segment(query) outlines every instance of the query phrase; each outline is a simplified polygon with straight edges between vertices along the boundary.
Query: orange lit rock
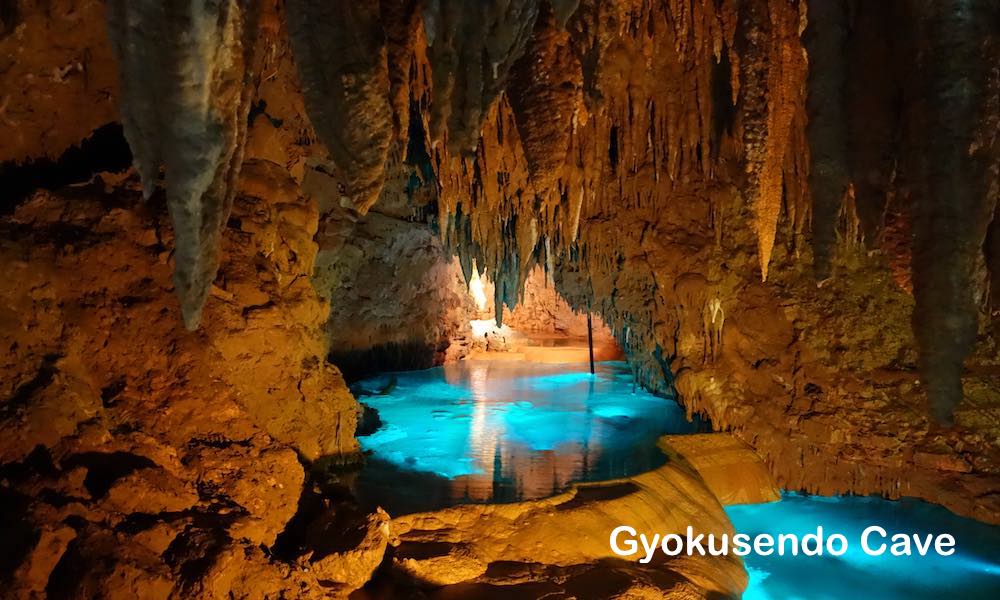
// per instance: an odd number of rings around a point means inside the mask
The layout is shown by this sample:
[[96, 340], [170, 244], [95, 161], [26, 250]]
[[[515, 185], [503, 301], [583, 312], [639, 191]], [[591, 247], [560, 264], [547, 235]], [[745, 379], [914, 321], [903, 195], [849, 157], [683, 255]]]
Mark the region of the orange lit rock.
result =
[[[635, 582], [626, 583], [619, 592], [644, 588], [664, 594], [683, 581], [689, 586], [688, 593], [738, 595], [746, 585], [746, 575], [737, 559], [687, 557], [667, 560], [662, 554], [655, 561], [656, 570], [662, 577], [658, 586], [656, 576], [649, 580], [643, 567], [615, 556], [609, 544], [609, 532], [621, 524], [628, 524], [641, 531], [684, 532], [689, 524], [698, 532], [722, 534], [733, 530], [718, 501], [696, 473], [680, 463], [672, 461], [650, 472], [616, 481], [573, 485], [568, 492], [545, 500], [496, 505], [467, 505], [393, 518], [392, 531], [397, 538], [394, 568], [429, 585], [491, 583], [490, 572], [515, 564], [532, 566], [513, 581], [523, 585], [559, 582], [556, 573], [597, 568], [632, 572]], [[616, 585], [615, 577], [607, 577], [605, 584]]]
[[[163, 597], [206, 584], [212, 569], [258, 570], [262, 585], [296, 586], [262, 556], [224, 566], [221, 557], [273, 542], [295, 513], [305, 477], [299, 458], [333, 454], [349, 461], [357, 446], [353, 436], [357, 406], [333, 367], [323, 363], [321, 324], [328, 310], [302, 275], [311, 269], [316, 212], [302, 211], [298, 195], [281, 197], [282, 179], [261, 166], [248, 165], [268, 200], [240, 195], [226, 240], [220, 279], [206, 309], [214, 318], [200, 333], [187, 332], [180, 323], [170, 283], [170, 264], [162, 242], [171, 236], [165, 213], [143, 206], [134, 180], [117, 190], [121, 201], [114, 208], [104, 204], [100, 186], [70, 195], [38, 194], [1, 222], [6, 234], [0, 252], [11, 283], [0, 292], [0, 340], [15, 351], [1, 362], [6, 398], [17, 398], [0, 413], [3, 463], [24, 466], [5, 481], [4, 494], [37, 499], [7, 516], [28, 529], [68, 520], [80, 524], [73, 539], [44, 537], [23, 547], [22, 576], [16, 590], [45, 588], [69, 595]], [[212, 568], [186, 581], [177, 574], [195, 562]], [[73, 238], [52, 238], [54, 227], [74, 230]], [[83, 577], [65, 575], [65, 569], [82, 569]]]
[[692, 467], [701, 477], [707, 486], [723, 505], [771, 502], [780, 500], [780, 492], [762, 460], [755, 454], [750, 446], [736, 438], [724, 433], [663, 436], [660, 441], [660, 447], [672, 459], [681, 460]]
[[[918, 496], [988, 522], [1000, 521], [996, 314], [977, 306], [998, 263], [995, 205], [996, 86], [988, 68], [997, 63], [989, 1], [969, 4], [988, 17], [953, 23], [933, 2], [917, 6], [916, 23], [855, 7], [847, 110], [852, 196], [836, 221], [819, 223], [833, 239], [830, 276], [817, 288], [809, 220], [832, 218], [812, 211], [808, 190], [803, 1], [563, 0], [542, 3], [385, 0], [352, 4], [352, 15], [290, 12], [310, 3], [264, 3], [261, 30], [254, 32], [243, 1], [221, 2], [218, 13], [142, 2], [170, 19], [152, 18], [132, 2], [7, 2], [0, 18], [0, 157], [3, 175], [30, 188], [0, 210], [0, 348], [0, 461], [5, 471], [3, 529], [17, 539], [14, 595], [133, 597], [306, 597], [345, 592], [369, 576], [384, 545], [380, 516], [359, 515], [331, 534], [343, 543], [327, 554], [303, 547], [286, 560], [273, 555], [316, 482], [302, 463], [354, 461], [357, 406], [328, 357], [335, 347], [419, 338], [437, 361], [468, 319], [462, 297], [474, 265], [494, 281], [493, 316], [516, 323], [539, 267], [569, 308], [599, 315], [643, 382], [755, 448], [760, 464], [727, 444], [678, 450], [702, 475], [681, 468], [572, 492], [549, 501], [399, 517], [398, 568], [428, 582], [455, 583], [430, 595], [479, 598], [503, 584], [524, 597], [591, 592], [651, 597], [738, 593], [746, 579], [738, 564], [693, 560], [642, 567], [610, 557], [596, 530], [621, 517], [648, 519], [651, 530], [690, 519], [726, 528], [712, 490], [724, 498], [770, 495], [762, 463], [779, 487], [816, 492]], [[22, 161], [56, 157], [103, 124], [124, 119], [149, 200], [133, 173], [84, 173], [70, 182], [30, 181]], [[535, 558], [545, 530], [590, 537]], [[580, 330], [558, 307], [520, 320], [529, 327], [553, 317], [560, 333]], [[967, 104], [941, 101], [940, 91], [961, 77], [972, 82]], [[104, 25], [108, 6], [121, 61], [115, 63]], [[943, 429], [930, 419], [926, 397], [937, 398], [938, 416], [956, 423]], [[719, 483], [742, 460], [748, 480]], [[156, 184], [164, 161], [170, 217]], [[204, 327], [187, 333], [179, 316], [192, 325], [204, 308]], [[893, 72], [857, 66], [870, 56]], [[122, 10], [147, 29], [123, 26]], [[937, 335], [958, 322], [959, 335]]]

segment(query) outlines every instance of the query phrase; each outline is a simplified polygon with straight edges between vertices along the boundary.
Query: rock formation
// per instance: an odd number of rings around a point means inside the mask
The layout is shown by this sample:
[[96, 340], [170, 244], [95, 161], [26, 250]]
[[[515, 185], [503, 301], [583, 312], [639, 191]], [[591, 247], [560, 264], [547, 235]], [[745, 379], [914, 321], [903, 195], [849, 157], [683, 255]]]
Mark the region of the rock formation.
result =
[[110, 2], [108, 6], [108, 28], [119, 62], [122, 104], [122, 119], [147, 200], [154, 194], [161, 166], [165, 169], [167, 203], [175, 226], [174, 280], [186, 326], [191, 330], [199, 325], [202, 308], [216, 274], [220, 230], [230, 212], [241, 160], [251, 94], [251, 71], [256, 40], [256, 3], [231, 0], [202, 6], [177, 2]]
[[[669, 395], [755, 449], [779, 487], [814, 492], [918, 496], [988, 522], [1000, 522], [999, 382], [1000, 220], [997, 216], [1000, 100], [998, 5], [993, 0], [806, 1], [400, 0], [179, 3], [15, 0], [0, 5], [0, 178], [18, 192], [2, 199], [0, 257], [8, 282], [0, 292], [0, 473], [4, 531], [13, 531], [0, 563], [0, 582], [19, 595], [97, 596], [306, 597], [355, 589], [371, 574], [407, 521], [358, 512], [343, 496], [340, 465], [355, 460], [357, 406], [330, 357], [362, 346], [420, 341], [441, 361], [466, 316], [462, 288], [475, 269], [494, 282], [494, 317], [514, 316], [532, 272], [541, 269], [571, 309], [599, 313], [646, 387]], [[546, 565], [564, 581], [585, 581], [594, 568], [657, 587], [666, 573], [696, 572], [698, 564], [639, 572], [593, 554]], [[522, 558], [485, 539], [480, 546], [429, 556], [468, 567]], [[743, 579], [706, 571], [684, 593], [737, 592]], [[104, 152], [121, 122], [135, 169], [122, 172]], [[470, 570], [461, 587], [439, 594], [470, 595], [496, 582]], [[338, 542], [324, 545], [307, 532], [325, 531]], [[414, 314], [426, 324], [399, 332]], [[374, 368], [392, 366], [374, 352]], [[61, 183], [37, 181], [53, 172]]]
[[921, 371], [933, 413], [940, 422], [951, 423], [955, 409], [963, 398], [961, 378], [964, 360], [973, 350], [979, 327], [979, 310], [986, 282], [983, 249], [988, 225], [997, 208], [998, 107], [1000, 86], [995, 64], [1000, 55], [996, 24], [1000, 18], [1000, 9], [992, 2], [974, 2], [969, 4], [917, 2], [912, 8], [918, 34], [918, 115], [912, 142], [913, 213], [914, 235], [913, 260], [915, 306], [913, 323], [921, 354]]
[[389, 99], [389, 86], [385, 34], [379, 13], [379, 2], [374, 0], [330, 2], [289, 1], [289, 32], [312, 125], [339, 171], [343, 187], [343, 203], [363, 213], [375, 203], [382, 188], [383, 172], [392, 132]]
[[[323, 231], [318, 235], [319, 249], [313, 284], [331, 299], [331, 311], [325, 327], [330, 361], [339, 366], [350, 380], [380, 371], [426, 368], [464, 357], [471, 336], [470, 320], [475, 318], [475, 308], [456, 260], [444, 249], [439, 237], [408, 205], [393, 206], [387, 201], [378, 202], [364, 217], [338, 207], [324, 190], [331, 187], [329, 177], [312, 172], [305, 183], [306, 190], [314, 190], [324, 217]], [[351, 311], [341, 310], [340, 306], [351, 306]]]
[[[719, 535], [733, 533], [720, 504], [694, 468], [673, 460], [653, 471], [612, 482], [576, 484], [566, 493], [542, 500], [496, 505], [465, 505], [433, 512], [406, 515], [393, 520], [395, 554], [393, 559], [400, 572], [429, 587], [445, 586], [446, 597], [489, 597], [490, 587], [500, 584], [527, 596], [574, 592], [599, 597], [688, 597], [735, 596], [745, 587], [744, 576], [734, 557], [714, 558], [680, 556], [671, 560], [659, 555], [653, 568], [625, 561], [613, 553], [607, 539], [610, 531], [624, 523], [665, 533], [683, 533], [690, 524], [698, 533]], [[593, 571], [603, 571], [603, 576], [592, 577]], [[585, 589], [588, 579], [595, 588]]]

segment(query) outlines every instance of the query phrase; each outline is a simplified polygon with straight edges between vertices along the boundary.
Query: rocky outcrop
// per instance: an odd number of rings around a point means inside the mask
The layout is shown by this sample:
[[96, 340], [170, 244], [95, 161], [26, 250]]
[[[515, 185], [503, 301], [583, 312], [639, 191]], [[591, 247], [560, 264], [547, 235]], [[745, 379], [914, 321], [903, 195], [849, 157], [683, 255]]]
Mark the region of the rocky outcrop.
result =
[[306, 476], [300, 460], [330, 454], [348, 458], [354, 451], [355, 403], [335, 369], [323, 361], [321, 329], [327, 310], [309, 283], [318, 213], [287, 184], [288, 172], [271, 164], [249, 163], [223, 244], [224, 261], [205, 310], [212, 322], [197, 333], [186, 332], [178, 319], [170, 283], [172, 231], [162, 204], [144, 205], [137, 187], [112, 181], [57, 194], [39, 193], [0, 223], [4, 231], [0, 259], [8, 268], [8, 283], [0, 294], [0, 332], [4, 353], [0, 454], [5, 530], [13, 533], [1, 576], [16, 597], [43, 592], [74, 597], [120, 594], [162, 598], [172, 594], [249, 597], [265, 584], [295, 590], [302, 575], [287, 565], [272, 563], [257, 547], [272, 545], [295, 514]]

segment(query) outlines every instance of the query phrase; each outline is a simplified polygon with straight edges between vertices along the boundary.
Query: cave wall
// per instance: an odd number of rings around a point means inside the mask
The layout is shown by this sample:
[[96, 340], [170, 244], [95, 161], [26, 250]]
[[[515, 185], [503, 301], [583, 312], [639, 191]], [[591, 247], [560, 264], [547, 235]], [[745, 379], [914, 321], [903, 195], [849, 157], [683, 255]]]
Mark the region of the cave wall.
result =
[[0, 454], [4, 478], [5, 529], [22, 540], [4, 544], [11, 558], [0, 576], [16, 593], [41, 592], [85, 597], [97, 593], [133, 593], [150, 598], [172, 594], [245, 594], [290, 576], [269, 563], [258, 547], [272, 545], [296, 512], [306, 473], [300, 460], [353, 455], [356, 405], [337, 371], [324, 361], [321, 328], [328, 310], [309, 283], [318, 213], [289, 185], [286, 172], [266, 163], [249, 163], [224, 239], [219, 279], [205, 308], [213, 323], [194, 334], [183, 329], [170, 288], [170, 229], [163, 205], [143, 205], [138, 187], [108, 194], [101, 183], [69, 192], [37, 194], [3, 221], [2, 259], [9, 280], [2, 290], [3, 397]]
[[[159, 122], [139, 122], [138, 106], [161, 99], [138, 85], [122, 104], [117, 65], [138, 65], [132, 52], [171, 53], [177, 48], [103, 30], [105, 2], [4, 3], [0, 111], [0, 156], [6, 162], [55, 156], [121, 114], [134, 146], [141, 131], [154, 138], [193, 110], [202, 124], [225, 123], [222, 135], [156, 139], [135, 172], [102, 176], [87, 185], [33, 195], [3, 217], [2, 263], [12, 275], [2, 293], [4, 502], [14, 519], [29, 523], [2, 575], [25, 591], [71, 583], [79, 593], [115, 572], [135, 591], [152, 596], [203, 589], [240, 596], [267, 585], [275, 593], [317, 583], [318, 571], [267, 560], [259, 546], [273, 543], [303, 499], [304, 459], [352, 454], [356, 405], [327, 356], [332, 335], [371, 340], [382, 305], [409, 319], [392, 285], [367, 297], [355, 248], [379, 257], [387, 275], [404, 253], [441, 259], [454, 252], [466, 280], [475, 264], [493, 277], [495, 313], [517, 304], [532, 270], [541, 264], [571, 308], [599, 311], [647, 387], [669, 394], [751, 444], [787, 489], [919, 496], [986, 521], [1000, 521], [996, 316], [986, 299], [996, 260], [998, 72], [995, 3], [911, 2], [823, 6], [792, 0], [712, 3], [621, 1], [475, 3], [392, 0], [360, 5], [349, 21], [367, 53], [361, 58], [327, 45], [346, 25], [323, 14], [285, 14], [308, 3], [263, 3], [254, 36], [203, 32], [202, 43], [236, 57], [220, 70], [194, 68], [203, 89], [224, 89], [225, 103], [201, 105], [164, 95]], [[187, 142], [208, 159], [173, 167], [165, 157]], [[448, 278], [434, 267], [412, 284], [416, 297]], [[851, 134], [846, 144], [831, 127], [840, 114]], [[207, 28], [234, 22], [183, 13]], [[357, 585], [375, 566], [366, 562], [350, 578]], [[310, 283], [318, 251], [320, 292]], [[824, 101], [813, 91], [849, 89]], [[178, 207], [192, 206], [197, 218], [178, 218]], [[167, 60], [164, 77], [186, 73]], [[870, 54], [889, 69], [861, 65]], [[351, 280], [349, 301], [337, 299]]]
[[[558, 292], [553, 281], [541, 266], [536, 266], [530, 272], [524, 284], [523, 296], [514, 308], [504, 306], [502, 322], [517, 332], [540, 339], [551, 338], [569, 338], [577, 342], [588, 339], [587, 314], [583, 309], [575, 310]], [[602, 346], [615, 347], [616, 341], [610, 329], [602, 320], [599, 315], [592, 315], [592, 334], [597, 345]], [[487, 297], [487, 302], [479, 318], [488, 318], [495, 313], [493, 302], [493, 287], [488, 278], [484, 283], [484, 290]]]
[[329, 198], [328, 190], [336, 188], [328, 177], [314, 170], [305, 181], [306, 189], [314, 192], [323, 215], [323, 227], [318, 237], [320, 248], [313, 280], [315, 287], [331, 300], [331, 310], [325, 326], [330, 361], [341, 369], [349, 380], [383, 371], [422, 369], [461, 359], [467, 354], [471, 335], [470, 320], [475, 318], [475, 308], [456, 260], [444, 248], [440, 238], [430, 225], [418, 219], [408, 204], [392, 206], [386, 198], [377, 203], [364, 216], [345, 210]]
[[[184, 326], [172, 276], [177, 259], [175, 230], [162, 189], [147, 192], [134, 171], [96, 172], [73, 186], [54, 191], [39, 190], [7, 205], [0, 221], [0, 259], [6, 280], [0, 291], [0, 466], [3, 543], [0, 579], [9, 597], [253, 597], [322, 589], [318, 579], [353, 590], [367, 580], [381, 560], [386, 541], [381, 515], [359, 516], [326, 505], [303, 512], [312, 489], [306, 478], [309, 465], [338, 465], [358, 460], [354, 434], [358, 408], [338, 370], [327, 362], [324, 327], [330, 308], [310, 282], [318, 249], [319, 209], [300, 188], [310, 141], [302, 133], [302, 100], [289, 77], [258, 79], [254, 88], [259, 107], [252, 114], [240, 177], [233, 182], [232, 205], [220, 229], [217, 274], [210, 283], [200, 329], [190, 332]], [[100, 2], [14, 2], [13, 21], [0, 39], [15, 67], [0, 71], [18, 134], [4, 135], [0, 148], [4, 160], [57, 158], [70, 146], [117, 117], [118, 89]], [[360, 533], [358, 551], [345, 561], [335, 554], [297, 567], [298, 543], [288, 525], [301, 519], [337, 539], [343, 526]], [[288, 45], [275, 42], [281, 23], [274, 11], [263, 16], [260, 67], [270, 71], [289, 59]], [[270, 552], [284, 544], [294, 549], [285, 561], [274, 561]], [[23, 163], [7, 162], [3, 174], [16, 176]]]
[[[43, 4], [24, 0], [4, 3], [5, 13], [0, 19], [0, 70], [4, 83], [0, 106], [0, 163], [57, 157], [67, 149], [90, 135], [98, 126], [118, 120], [118, 71], [104, 23], [106, 17], [105, 3], [99, 0], [63, 0]], [[66, 118], [65, 107], [73, 107], [73, 118]], [[67, 40], [62, 44], [53, 44], [52, 40]]]

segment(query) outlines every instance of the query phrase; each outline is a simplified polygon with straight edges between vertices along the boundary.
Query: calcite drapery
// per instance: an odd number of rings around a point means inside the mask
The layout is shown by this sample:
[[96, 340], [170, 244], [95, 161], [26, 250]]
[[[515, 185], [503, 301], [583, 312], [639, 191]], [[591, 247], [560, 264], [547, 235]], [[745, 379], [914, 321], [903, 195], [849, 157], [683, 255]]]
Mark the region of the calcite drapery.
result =
[[220, 232], [229, 214], [239, 170], [252, 88], [249, 84], [256, 27], [256, 3], [248, 0], [226, 0], [210, 3], [110, 0], [109, 5], [109, 30], [120, 65], [123, 123], [147, 199], [153, 194], [161, 165], [165, 167], [167, 204], [174, 223], [174, 280], [186, 327], [193, 329], [199, 325], [202, 308], [216, 273]]
[[385, 31], [383, 27], [378, 0], [341, 0], [329, 2], [306, 0], [288, 0], [289, 33], [311, 123], [327, 149], [345, 188], [342, 203], [364, 213], [376, 202], [383, 187], [385, 165], [393, 131]]

